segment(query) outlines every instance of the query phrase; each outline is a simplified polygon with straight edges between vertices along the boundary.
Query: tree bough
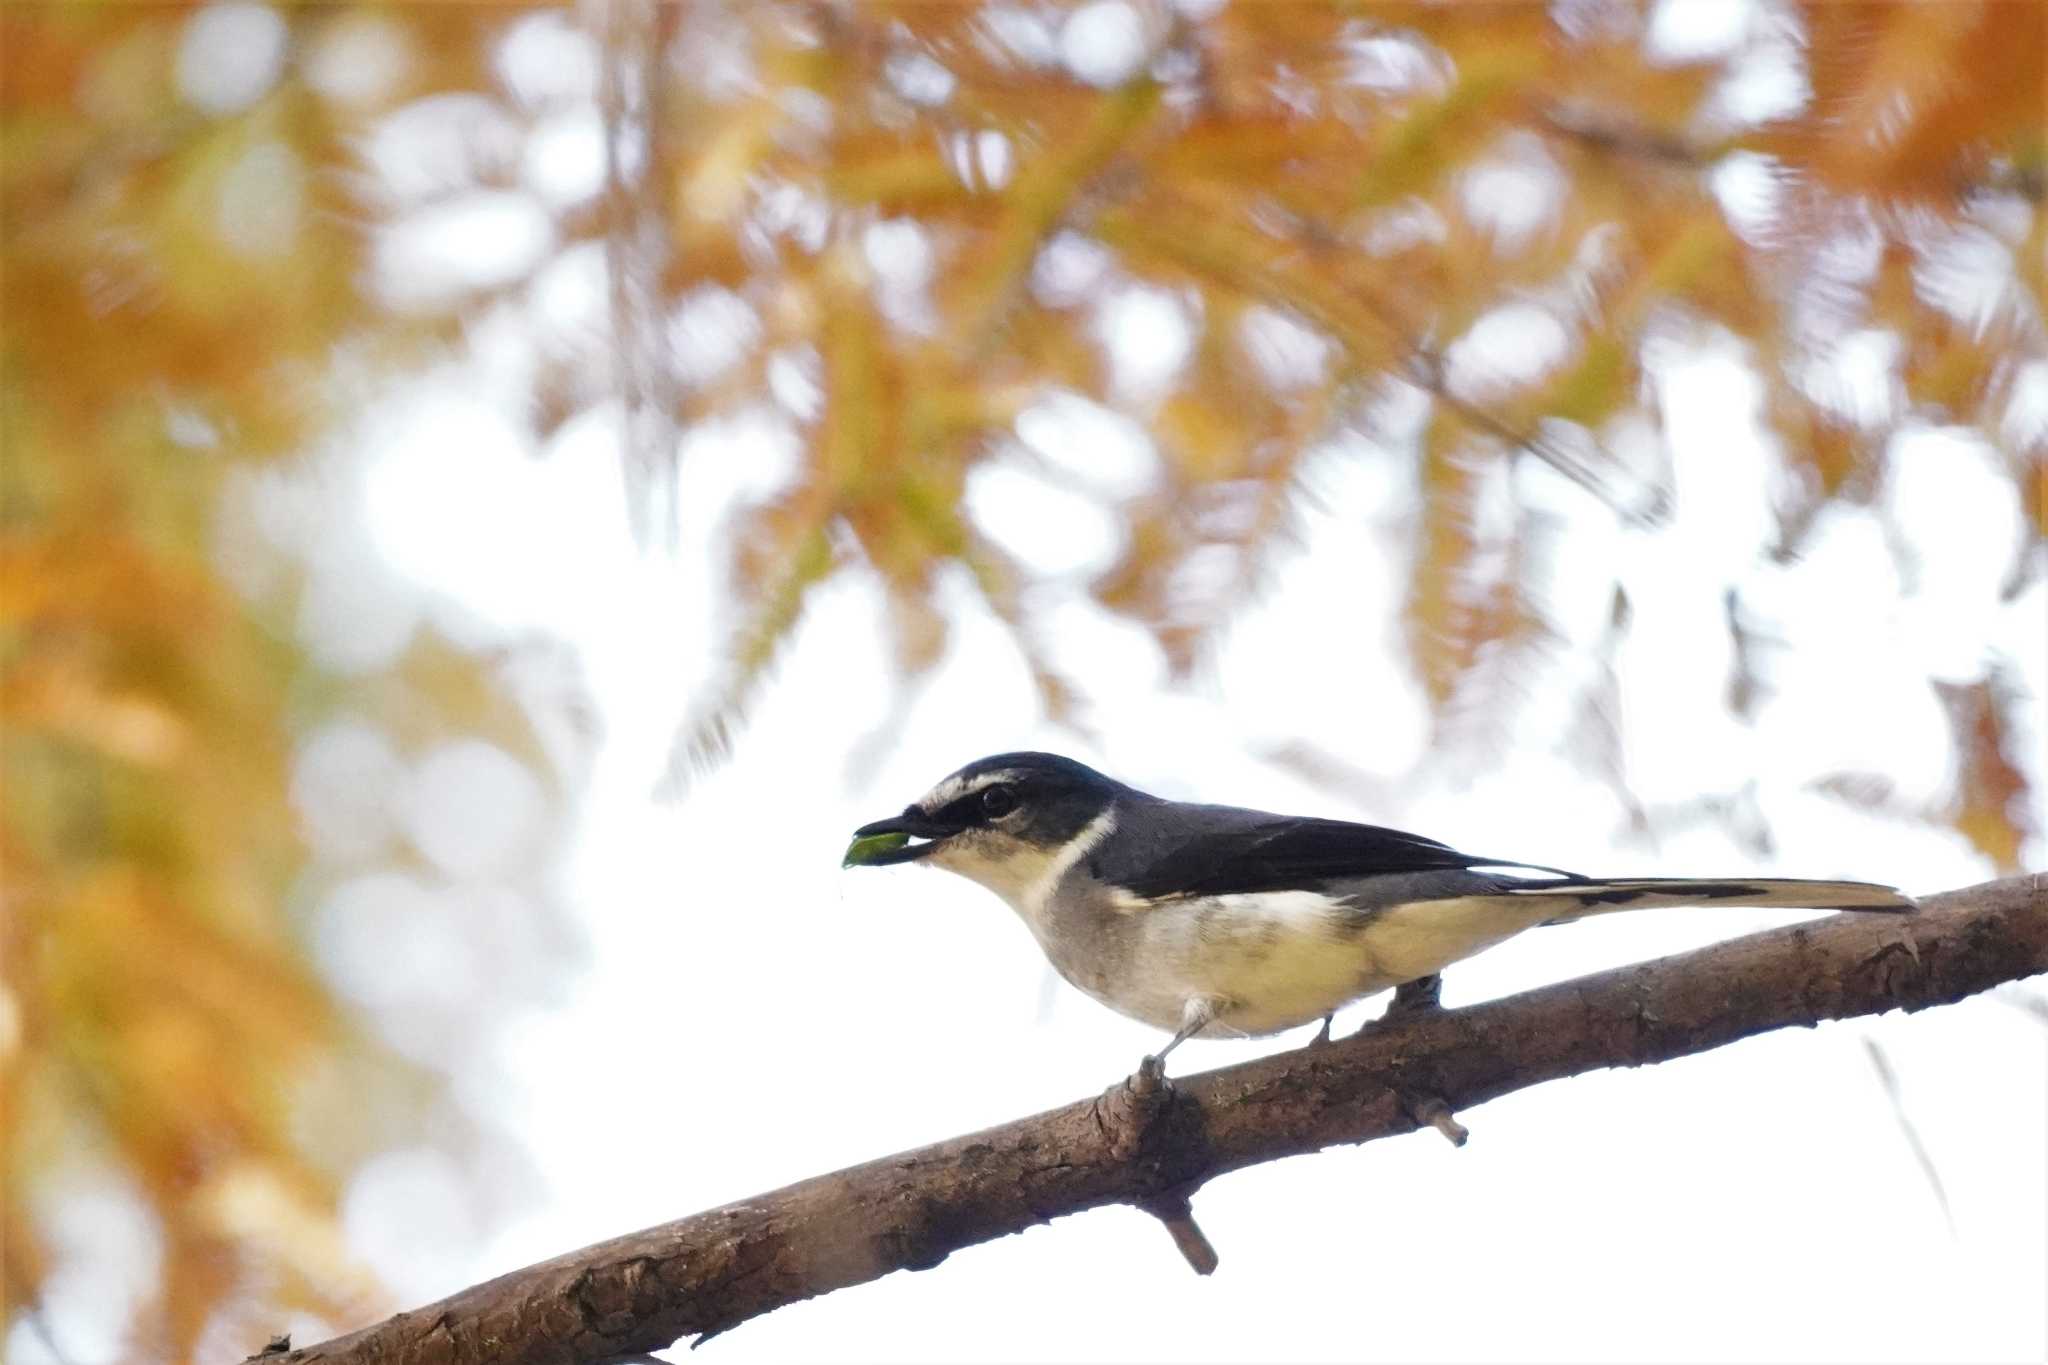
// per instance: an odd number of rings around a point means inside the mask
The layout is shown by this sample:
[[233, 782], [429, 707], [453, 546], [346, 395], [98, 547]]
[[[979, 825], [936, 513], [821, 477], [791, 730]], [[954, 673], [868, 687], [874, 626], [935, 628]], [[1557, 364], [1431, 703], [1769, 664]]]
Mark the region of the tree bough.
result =
[[1703, 1051], [1772, 1029], [1946, 1003], [2048, 969], [2048, 875], [2031, 875], [1932, 896], [1916, 917], [1835, 915], [1457, 1010], [1407, 1015], [1349, 1037], [1186, 1078], [1160, 1090], [1120, 1082], [1100, 1096], [613, 1239], [521, 1269], [342, 1337], [298, 1350], [265, 1350], [261, 1365], [485, 1365], [594, 1365], [718, 1334], [775, 1308], [902, 1270], [934, 1267], [956, 1250], [1092, 1207], [1124, 1202], [1155, 1213], [1198, 1272], [1214, 1268], [1215, 1256], [1190, 1214], [1189, 1195], [1213, 1177], [1256, 1163], [1433, 1127], [1455, 1141], [1464, 1133], [1453, 1114], [1520, 1088], [1604, 1067], [1645, 1065]]

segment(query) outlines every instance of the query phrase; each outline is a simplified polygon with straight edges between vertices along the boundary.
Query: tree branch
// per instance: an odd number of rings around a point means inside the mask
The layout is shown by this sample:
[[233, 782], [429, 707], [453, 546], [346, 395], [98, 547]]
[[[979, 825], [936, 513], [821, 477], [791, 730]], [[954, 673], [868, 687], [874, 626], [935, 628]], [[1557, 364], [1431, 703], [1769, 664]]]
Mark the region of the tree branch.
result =
[[1604, 1067], [1645, 1065], [1706, 1050], [1767, 1030], [1886, 1011], [1933, 1007], [2048, 969], [2048, 876], [2035, 874], [1936, 895], [1916, 917], [1841, 914], [1459, 1010], [1405, 1016], [1342, 1041], [1279, 1054], [1148, 1090], [1121, 1082], [1096, 1098], [832, 1174], [559, 1256], [323, 1344], [261, 1356], [262, 1365], [347, 1361], [348, 1365], [590, 1365], [720, 1333], [769, 1310], [900, 1270], [933, 1267], [953, 1251], [1089, 1208], [1125, 1202], [1158, 1214], [1198, 1271], [1215, 1264], [1186, 1201], [1209, 1178], [1252, 1164], [1434, 1126], [1455, 1140], [1463, 1131], [1451, 1114], [1524, 1087]]

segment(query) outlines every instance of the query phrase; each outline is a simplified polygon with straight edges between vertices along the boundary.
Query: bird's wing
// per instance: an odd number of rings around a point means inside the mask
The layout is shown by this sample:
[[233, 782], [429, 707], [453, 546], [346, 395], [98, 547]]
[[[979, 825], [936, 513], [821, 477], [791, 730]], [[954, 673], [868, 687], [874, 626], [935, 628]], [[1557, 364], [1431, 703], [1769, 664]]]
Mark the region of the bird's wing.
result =
[[1327, 819], [1284, 816], [1230, 807], [1177, 805], [1152, 811], [1145, 837], [1114, 840], [1096, 863], [1097, 875], [1145, 899], [1195, 897], [1313, 887], [1330, 882], [1377, 876], [1506, 865], [1499, 860], [1463, 853], [1431, 839], [1394, 829]]

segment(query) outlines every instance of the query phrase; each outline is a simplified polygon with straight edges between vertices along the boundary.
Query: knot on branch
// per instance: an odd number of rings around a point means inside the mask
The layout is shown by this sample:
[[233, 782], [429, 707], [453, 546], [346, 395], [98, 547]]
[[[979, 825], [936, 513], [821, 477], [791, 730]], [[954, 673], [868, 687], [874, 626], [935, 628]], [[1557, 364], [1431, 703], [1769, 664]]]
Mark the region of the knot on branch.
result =
[[1917, 998], [1926, 975], [1926, 965], [1922, 959], [1917, 942], [1908, 934], [1882, 945], [1870, 964], [1882, 991], [1893, 1000], [1905, 1003]]
[[1137, 1166], [1143, 1185], [1162, 1190], [1182, 1182], [1205, 1167], [1208, 1155], [1207, 1122], [1201, 1103], [1152, 1072], [1143, 1069], [1109, 1088], [1094, 1103], [1094, 1119], [1113, 1159]]

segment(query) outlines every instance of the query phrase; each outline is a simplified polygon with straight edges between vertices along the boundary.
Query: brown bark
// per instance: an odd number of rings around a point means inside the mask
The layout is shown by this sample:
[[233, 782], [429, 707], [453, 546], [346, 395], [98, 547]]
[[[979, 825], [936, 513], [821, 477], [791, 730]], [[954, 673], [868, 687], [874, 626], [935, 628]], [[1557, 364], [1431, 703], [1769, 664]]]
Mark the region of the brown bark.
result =
[[1462, 1134], [1451, 1113], [1527, 1086], [1603, 1067], [1644, 1065], [1710, 1049], [1762, 1031], [1866, 1014], [1939, 1005], [2048, 969], [2048, 876], [2035, 874], [1933, 896], [1919, 916], [1839, 915], [1458, 1010], [1407, 1015], [1328, 1046], [1305, 1048], [1188, 1078], [1149, 1094], [1121, 1081], [1096, 1098], [832, 1174], [562, 1255], [326, 1343], [262, 1357], [263, 1364], [444, 1365], [521, 1362], [579, 1365], [666, 1347], [684, 1336], [721, 1333], [765, 1311], [900, 1270], [933, 1267], [954, 1250], [1100, 1205], [1128, 1202], [1158, 1214], [1197, 1269], [1215, 1263], [1185, 1201], [1202, 1182], [1246, 1165], [1435, 1126], [1454, 1139]]

